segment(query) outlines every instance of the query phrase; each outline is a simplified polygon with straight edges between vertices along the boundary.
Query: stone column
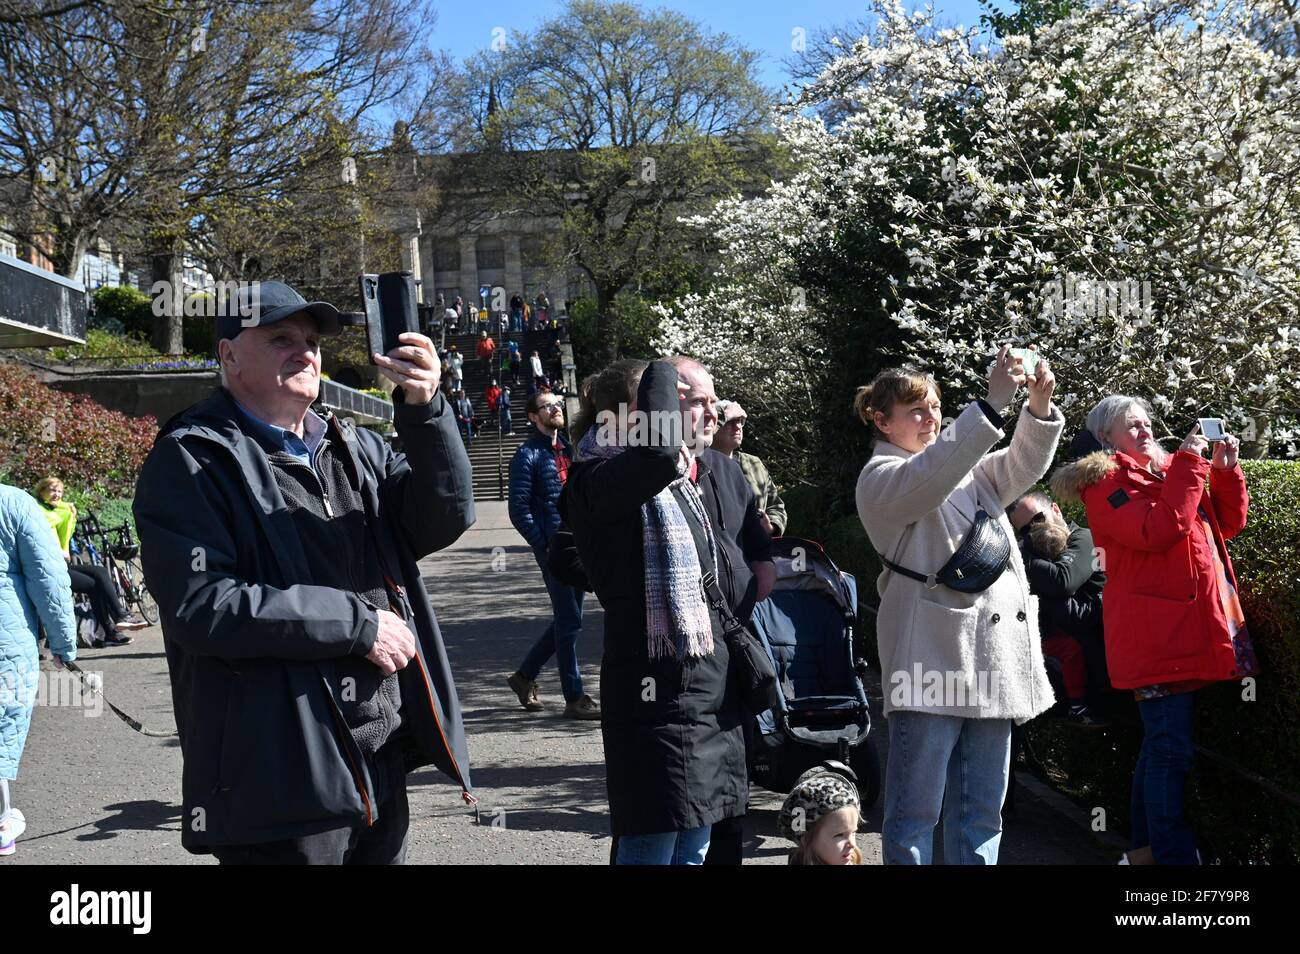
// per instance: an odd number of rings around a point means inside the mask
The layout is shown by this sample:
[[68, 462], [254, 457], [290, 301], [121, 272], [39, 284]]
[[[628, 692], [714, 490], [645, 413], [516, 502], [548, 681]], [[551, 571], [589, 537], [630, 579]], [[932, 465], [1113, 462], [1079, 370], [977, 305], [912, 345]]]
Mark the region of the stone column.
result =
[[477, 237], [472, 235], [460, 238], [460, 293], [464, 299], [467, 306], [478, 307], [478, 290], [479, 286], [477, 265], [476, 244]]
[[505, 273], [506, 299], [507, 303], [515, 293], [523, 294], [523, 284], [522, 261], [519, 236], [515, 234], [503, 235], [505, 250]]
[[419, 244], [419, 271], [417, 276], [423, 280], [421, 287], [422, 304], [433, 305], [436, 300], [438, 278], [435, 267], [434, 246], [434, 237], [426, 233], [421, 238]]

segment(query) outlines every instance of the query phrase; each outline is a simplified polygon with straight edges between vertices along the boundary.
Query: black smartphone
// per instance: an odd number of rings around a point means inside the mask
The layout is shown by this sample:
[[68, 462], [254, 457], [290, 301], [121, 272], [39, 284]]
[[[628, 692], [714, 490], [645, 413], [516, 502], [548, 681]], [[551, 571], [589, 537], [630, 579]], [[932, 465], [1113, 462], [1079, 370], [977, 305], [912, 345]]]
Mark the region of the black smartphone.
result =
[[383, 323], [379, 297], [379, 276], [374, 274], [363, 274], [360, 278], [360, 287], [368, 344], [368, 359], [371, 364], [375, 364], [375, 353], [385, 354]]
[[374, 353], [385, 355], [402, 344], [398, 337], [405, 332], [420, 332], [415, 281], [411, 272], [391, 272], [379, 274], [363, 274], [360, 278], [361, 297], [365, 318], [370, 363], [374, 364]]

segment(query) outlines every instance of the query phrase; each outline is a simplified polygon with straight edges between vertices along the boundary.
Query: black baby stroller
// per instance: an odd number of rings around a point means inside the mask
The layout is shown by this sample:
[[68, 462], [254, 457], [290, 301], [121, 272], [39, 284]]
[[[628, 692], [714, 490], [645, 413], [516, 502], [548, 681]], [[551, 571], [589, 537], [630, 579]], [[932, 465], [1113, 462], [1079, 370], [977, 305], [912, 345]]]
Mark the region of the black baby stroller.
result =
[[782, 705], [759, 715], [752, 751], [751, 780], [773, 792], [787, 792], [802, 772], [830, 757], [848, 764], [858, 776], [860, 798], [864, 809], [872, 805], [879, 795], [881, 774], [878, 754], [868, 739], [871, 721], [862, 678], [867, 663], [854, 657], [853, 635], [857, 624], [858, 599], [855, 577], [840, 571], [819, 544], [793, 537], [780, 537], [773, 541], [777, 578], [771, 597], [755, 606], [752, 625], [771, 655], [781, 688]]

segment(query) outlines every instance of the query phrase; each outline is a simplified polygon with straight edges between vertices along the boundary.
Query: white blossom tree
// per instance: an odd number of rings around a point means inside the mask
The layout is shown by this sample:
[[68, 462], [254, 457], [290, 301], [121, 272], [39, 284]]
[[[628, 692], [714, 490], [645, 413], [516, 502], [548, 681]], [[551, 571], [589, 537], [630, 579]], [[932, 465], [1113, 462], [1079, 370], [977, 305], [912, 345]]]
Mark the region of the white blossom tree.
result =
[[[1103, 0], [1028, 33], [992, 41], [978, 29], [937, 29], [929, 13], [907, 14], [896, 0], [877, 0], [877, 26], [828, 66], [780, 116], [779, 129], [800, 170], [755, 200], [730, 199], [689, 224], [712, 232], [723, 253], [713, 287], [664, 309], [661, 348], [696, 352], [714, 364], [722, 389], [750, 404], [819, 413], [819, 402], [847, 407], [851, 393], [824, 393], [835, 342], [815, 339], [843, 302], [809, 276], [843, 268], [836, 287], [864, 289], [898, 334], [880, 364], [909, 360], [931, 368], [952, 390], [975, 389], [998, 343], [1035, 344], [1055, 365], [1060, 403], [1076, 428], [1093, 402], [1108, 393], [1135, 393], [1153, 400], [1171, 436], [1197, 416], [1223, 416], [1255, 453], [1294, 451], [1300, 427], [1300, 85], [1295, 45], [1275, 41], [1297, 30], [1295, 4], [1286, 0], [1225, 0], [1221, 3]], [[894, 254], [847, 260], [841, 247], [846, 236], [866, 233]], [[832, 129], [810, 113], [827, 100], [852, 107]], [[718, 336], [724, 322], [744, 333]]]

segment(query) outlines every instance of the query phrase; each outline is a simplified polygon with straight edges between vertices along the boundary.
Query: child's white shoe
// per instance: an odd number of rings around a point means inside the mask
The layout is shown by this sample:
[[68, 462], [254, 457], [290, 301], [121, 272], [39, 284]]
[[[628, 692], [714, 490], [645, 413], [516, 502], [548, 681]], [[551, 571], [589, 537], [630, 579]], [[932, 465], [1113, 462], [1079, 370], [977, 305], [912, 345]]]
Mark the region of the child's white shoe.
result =
[[11, 808], [4, 824], [0, 829], [0, 856], [8, 856], [14, 854], [16, 849], [16, 841], [25, 831], [26, 826], [25, 818], [20, 810]]

